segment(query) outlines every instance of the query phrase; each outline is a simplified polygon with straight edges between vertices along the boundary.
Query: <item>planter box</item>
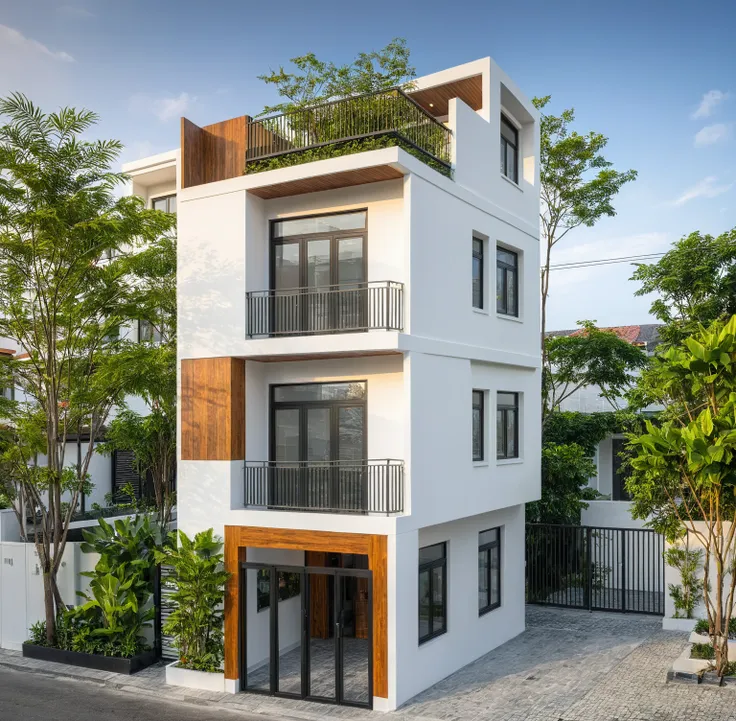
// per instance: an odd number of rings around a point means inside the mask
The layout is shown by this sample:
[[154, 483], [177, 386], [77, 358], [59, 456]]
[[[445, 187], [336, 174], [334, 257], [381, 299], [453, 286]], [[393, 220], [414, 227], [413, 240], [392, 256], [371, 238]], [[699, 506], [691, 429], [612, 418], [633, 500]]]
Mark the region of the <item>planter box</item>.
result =
[[215, 673], [201, 671], [183, 668], [178, 666], [179, 660], [166, 666], [166, 684], [202, 690], [225, 693], [225, 680], [223, 672]]
[[[696, 644], [710, 644], [712, 639], [706, 634], [699, 634], [694, 631], [689, 635], [689, 643]], [[736, 661], [736, 640], [728, 640], [728, 653], [729, 661]]]
[[66, 664], [98, 670], [130, 675], [135, 673], [155, 663], [157, 659], [154, 651], [145, 652], [130, 658], [110, 657], [93, 654], [75, 652], [50, 647], [40, 646], [25, 642], [22, 647], [22, 656], [39, 660]]
[[680, 618], [664, 617], [662, 621], [662, 626], [663, 630], [676, 631], [681, 631], [689, 633], [692, 632], [694, 627], [698, 620], [699, 619], [684, 619]]

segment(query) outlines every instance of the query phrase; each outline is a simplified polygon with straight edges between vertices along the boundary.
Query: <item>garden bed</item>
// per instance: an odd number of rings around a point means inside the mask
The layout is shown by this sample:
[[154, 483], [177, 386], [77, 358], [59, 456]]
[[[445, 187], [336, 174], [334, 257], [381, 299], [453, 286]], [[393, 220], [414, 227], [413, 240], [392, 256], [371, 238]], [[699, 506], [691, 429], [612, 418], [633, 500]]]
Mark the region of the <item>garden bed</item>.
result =
[[209, 672], [190, 669], [185, 668], [179, 665], [179, 660], [166, 666], [166, 684], [202, 690], [225, 693], [225, 683], [224, 672]]
[[22, 647], [22, 653], [24, 657], [93, 669], [128, 675], [133, 674], [155, 663], [157, 659], [155, 651], [146, 651], [129, 658], [106, 656], [77, 652], [46, 646], [37, 645], [25, 642]]

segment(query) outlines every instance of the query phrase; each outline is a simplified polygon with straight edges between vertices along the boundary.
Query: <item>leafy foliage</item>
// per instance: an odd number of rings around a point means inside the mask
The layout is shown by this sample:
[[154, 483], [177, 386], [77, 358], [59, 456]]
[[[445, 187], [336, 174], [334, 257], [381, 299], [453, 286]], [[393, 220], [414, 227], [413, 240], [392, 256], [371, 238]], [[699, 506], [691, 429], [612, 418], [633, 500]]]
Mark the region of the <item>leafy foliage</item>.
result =
[[631, 429], [637, 422], [637, 417], [625, 411], [588, 413], [565, 411], [559, 411], [549, 416], [544, 426], [544, 442], [552, 444], [565, 444], [574, 443], [582, 447], [586, 455], [591, 457], [595, 454], [598, 444], [609, 435]]
[[[142, 199], [131, 196], [117, 197], [116, 190], [127, 178], [111, 170], [123, 146], [116, 140], [85, 141], [98, 117], [90, 111], [67, 108], [47, 115], [19, 93], [0, 100], [0, 113], [7, 120], [0, 128], [0, 336], [12, 338], [27, 352], [27, 358], [7, 361], [7, 368], [23, 395], [8, 414], [14, 442], [0, 448], [4, 494], [12, 498], [21, 523], [20, 502], [32, 513], [35, 542], [43, 577], [48, 641], [53, 642], [56, 617], [63, 603], [56, 579], [65, 546], [69, 524], [80, 495], [89, 485], [88, 469], [95, 443], [113, 408], [121, 404], [133, 381], [140, 375], [135, 351], [114, 332], [131, 320], [132, 297], [137, 293], [134, 255], [142, 246], [156, 243], [173, 226], [170, 215], [144, 208]], [[76, 466], [65, 466], [64, 451], [69, 433], [89, 433], [88, 450]]]
[[[543, 253], [542, 262], [542, 338], [546, 331], [546, 305], [549, 292], [549, 279], [551, 251], [571, 230], [582, 225], [590, 227], [603, 217], [616, 215], [613, 200], [623, 186], [637, 177], [636, 170], [616, 171], [602, 153], [609, 141], [603, 134], [591, 131], [582, 135], [571, 128], [575, 120], [574, 109], [566, 109], [558, 116], [541, 112], [540, 133], [541, 228]], [[550, 95], [536, 98], [532, 101], [538, 110], [544, 111], [551, 99]]]
[[[724, 672], [728, 661], [726, 644], [736, 588], [736, 574], [732, 574], [736, 520], [736, 315], [727, 322], [718, 321], [660, 353], [650, 368], [644, 371], [641, 380], [647, 395], [665, 406], [660, 425], [646, 421], [644, 433], [628, 435], [634, 454], [631, 460], [632, 473], [625, 484], [633, 500], [633, 517], [645, 519], [651, 516], [650, 525], [673, 541], [687, 533], [704, 548], [703, 598], [709, 624], [709, 632], [715, 649], [717, 671]], [[711, 585], [711, 568], [715, 571]]]
[[698, 573], [702, 568], [702, 561], [703, 553], [701, 549], [691, 550], [685, 547], [671, 546], [666, 550], [664, 555], [666, 564], [680, 571], [681, 584], [668, 584], [668, 589], [675, 608], [675, 618], [684, 618], [689, 619], [693, 618], [693, 612], [699, 601], [699, 597], [703, 590], [703, 581], [698, 577]]
[[395, 38], [379, 51], [361, 52], [352, 63], [338, 66], [333, 62], [319, 60], [313, 52], [290, 59], [296, 72], [288, 72], [282, 65], [278, 70], [259, 76], [260, 80], [274, 87], [285, 102], [265, 107], [263, 114], [284, 112], [337, 98], [389, 89], [398, 86], [406, 87], [416, 75], [415, 69], [410, 63], [410, 51], [404, 38]]
[[697, 231], [683, 237], [655, 264], [639, 264], [631, 279], [642, 283], [635, 294], [640, 296], [655, 292], [658, 296], [652, 303], [650, 312], [665, 324], [660, 333], [663, 342], [669, 344], [678, 343], [697, 329], [698, 324], [708, 325], [715, 320], [736, 314], [736, 228], [715, 237]]
[[212, 529], [195, 534], [193, 541], [183, 532], [171, 534], [171, 544], [157, 553], [158, 562], [173, 566], [175, 574], [175, 591], [170, 595], [176, 606], [164, 625], [164, 631], [175, 637], [181, 665], [186, 668], [212, 672], [219, 671], [223, 657], [223, 606], [225, 585], [230, 575], [223, 567], [222, 542], [214, 537]]
[[618, 409], [618, 401], [631, 386], [634, 372], [647, 366], [648, 358], [641, 349], [622, 339], [612, 331], [599, 329], [590, 321], [580, 321], [582, 331], [571, 335], [548, 337], [545, 341], [546, 351], [543, 384], [543, 416], [545, 420], [567, 399], [583, 387], [592, 386], [600, 388], [600, 394], [614, 409]]

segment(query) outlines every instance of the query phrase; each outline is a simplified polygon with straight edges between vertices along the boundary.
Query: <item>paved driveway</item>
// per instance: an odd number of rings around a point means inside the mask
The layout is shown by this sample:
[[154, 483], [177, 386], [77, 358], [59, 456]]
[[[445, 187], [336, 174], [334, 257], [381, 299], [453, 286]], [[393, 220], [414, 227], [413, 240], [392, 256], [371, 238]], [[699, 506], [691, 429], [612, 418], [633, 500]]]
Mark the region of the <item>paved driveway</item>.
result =
[[693, 720], [722, 721], [736, 718], [736, 690], [729, 688], [718, 689], [665, 683], [666, 672], [686, 643], [686, 634], [661, 631], [660, 617], [587, 612], [529, 606], [527, 610], [527, 629], [525, 633], [451, 676], [406, 704], [398, 712], [401, 716], [448, 721], [523, 721], [689, 721]]

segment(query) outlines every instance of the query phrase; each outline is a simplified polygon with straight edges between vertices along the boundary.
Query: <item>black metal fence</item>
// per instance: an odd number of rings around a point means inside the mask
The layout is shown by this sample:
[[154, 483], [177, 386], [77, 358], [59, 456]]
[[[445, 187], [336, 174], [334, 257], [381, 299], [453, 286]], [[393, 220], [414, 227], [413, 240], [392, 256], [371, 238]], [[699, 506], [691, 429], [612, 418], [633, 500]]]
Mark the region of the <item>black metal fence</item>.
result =
[[354, 141], [366, 138], [390, 135], [396, 136], [417, 150], [449, 168], [451, 131], [426, 111], [399, 88], [355, 96], [250, 121], [247, 127], [247, 162], [342, 142]]
[[526, 594], [528, 603], [592, 610], [612, 611], [664, 615], [666, 585], [664, 579], [664, 537], [651, 530], [542, 524], [526, 524]]
[[403, 284], [390, 281], [380, 281], [337, 286], [302, 288], [248, 292], [246, 296], [246, 331], [248, 337], [318, 334], [373, 330], [403, 330]]
[[318, 511], [337, 513], [367, 513], [390, 514], [403, 512], [404, 496], [404, 461], [390, 459], [376, 460], [293, 462], [245, 462], [245, 489], [244, 501], [246, 506], [288, 510]]

